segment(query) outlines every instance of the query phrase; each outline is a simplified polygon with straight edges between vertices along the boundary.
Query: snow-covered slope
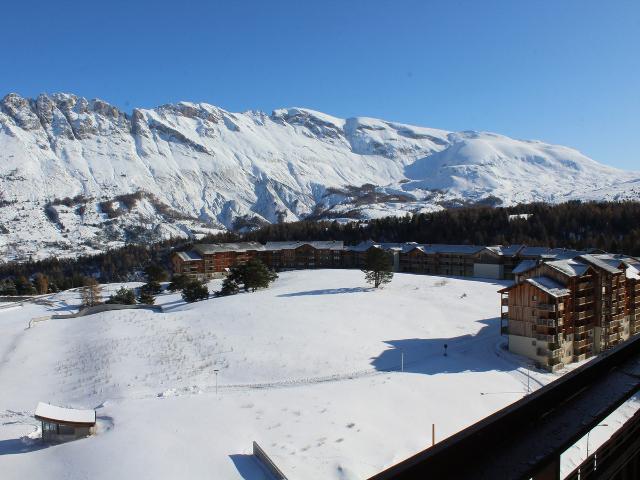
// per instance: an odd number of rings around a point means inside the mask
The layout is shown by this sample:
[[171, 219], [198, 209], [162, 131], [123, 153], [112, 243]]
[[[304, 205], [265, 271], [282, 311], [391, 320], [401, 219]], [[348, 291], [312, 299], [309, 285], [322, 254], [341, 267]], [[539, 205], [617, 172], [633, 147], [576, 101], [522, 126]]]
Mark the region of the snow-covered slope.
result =
[[235, 227], [249, 227], [266, 222], [290, 221], [302, 218], [361, 218], [439, 209], [451, 202], [501, 202], [505, 204], [537, 200], [560, 201], [569, 198], [639, 198], [640, 175], [600, 165], [573, 149], [537, 142], [516, 140], [492, 133], [442, 131], [368, 118], [341, 119], [310, 110], [297, 108], [276, 110], [270, 115], [260, 112], [232, 113], [211, 105], [182, 102], [153, 109], [134, 109], [130, 116], [105, 102], [67, 94], [41, 95], [36, 99], [26, 99], [11, 93], [0, 102], [0, 254], [7, 258], [93, 251], [122, 242], [191, 235]]
[[[356, 270], [306, 270], [283, 273], [270, 289], [184, 305], [178, 293], [158, 295], [157, 303], [167, 308], [163, 314], [144, 310], [111, 311], [85, 317], [40, 321], [25, 329], [31, 319], [78, 309], [78, 291], [61, 292], [42, 302], [0, 311], [0, 477], [4, 480], [44, 478], [87, 479], [187, 479], [262, 480], [266, 477], [251, 455], [251, 442], [256, 439], [290, 479], [362, 480], [430, 446], [432, 424], [437, 442], [504, 407], [564, 374], [530, 370], [525, 360], [506, 351], [498, 329], [496, 292], [505, 282], [399, 274], [383, 289], [364, 288], [363, 274]], [[60, 406], [97, 409], [98, 431], [94, 437], [46, 448], [39, 441], [39, 424], [32, 411], [41, 400]], [[591, 433], [589, 446], [591, 453], [639, 408], [638, 396]], [[565, 475], [586, 457], [586, 438], [563, 454], [562, 470]], [[210, 290], [220, 289], [220, 280], [211, 282]], [[120, 285], [110, 284], [104, 290], [115, 291]], [[445, 342], [449, 355], [442, 356]]]

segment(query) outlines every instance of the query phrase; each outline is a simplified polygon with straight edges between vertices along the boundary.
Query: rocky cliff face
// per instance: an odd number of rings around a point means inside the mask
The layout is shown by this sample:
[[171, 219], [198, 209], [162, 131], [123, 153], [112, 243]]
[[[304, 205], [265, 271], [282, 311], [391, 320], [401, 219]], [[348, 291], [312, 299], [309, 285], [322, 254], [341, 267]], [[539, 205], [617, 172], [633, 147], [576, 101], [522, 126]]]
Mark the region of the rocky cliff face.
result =
[[640, 175], [606, 167], [569, 148], [479, 132], [450, 132], [367, 118], [342, 119], [301, 108], [275, 110], [271, 115], [259, 112], [232, 113], [211, 105], [183, 102], [150, 109], [134, 109], [130, 116], [101, 100], [89, 100], [69, 94], [41, 95], [32, 100], [10, 93], [0, 101], [0, 259], [92, 252], [127, 241], [151, 241], [162, 237], [197, 235], [226, 228], [255, 226], [267, 222], [290, 221], [302, 218], [366, 218], [440, 209], [444, 206], [476, 202], [509, 204], [538, 200], [554, 202], [572, 198], [639, 198]]

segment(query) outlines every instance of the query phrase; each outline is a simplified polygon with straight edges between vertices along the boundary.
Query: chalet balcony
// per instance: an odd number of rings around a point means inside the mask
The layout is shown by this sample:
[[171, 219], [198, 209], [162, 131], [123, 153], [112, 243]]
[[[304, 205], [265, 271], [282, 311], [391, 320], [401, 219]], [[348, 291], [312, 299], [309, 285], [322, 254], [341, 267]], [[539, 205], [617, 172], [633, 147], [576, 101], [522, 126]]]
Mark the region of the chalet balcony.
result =
[[593, 316], [595, 311], [591, 310], [586, 310], [588, 311], [575, 312], [574, 315], [574, 319], [578, 320], [582, 320]]
[[607, 327], [613, 330], [614, 330], [618, 329], [621, 325], [622, 322], [621, 319], [617, 319], [619, 320], [613, 320], [607, 323]]
[[541, 304], [543, 303], [539, 304], [534, 308], [538, 308], [536, 309], [546, 311], [552, 312], [555, 312], [556, 310], [556, 305], [554, 304]]
[[592, 341], [589, 339], [584, 339], [580, 340], [574, 341], [574, 349], [579, 349], [584, 348], [592, 344]]
[[584, 297], [578, 297], [575, 302], [576, 305], [583, 305], [591, 303], [595, 302], [594, 301], [594, 297], [592, 296], [588, 296]]
[[576, 362], [584, 360], [587, 358], [587, 354], [585, 353], [577, 355], [575, 355], [573, 357], [573, 361]]
[[582, 334], [588, 331], [590, 329], [586, 326], [582, 325], [574, 328], [574, 333], [578, 334]]
[[540, 333], [536, 333], [535, 338], [538, 340], [543, 341], [548, 343], [557, 344], [561, 342], [562, 340], [562, 334], [553, 335]]
[[606, 336], [608, 343], [613, 343], [617, 342], [620, 338], [620, 337], [619, 333], [613, 333]]
[[577, 284], [576, 289], [579, 290], [584, 290], [591, 287], [591, 282], [581, 282]]
[[541, 347], [540, 346], [537, 350], [537, 355], [539, 356], [543, 356], [554, 359], [560, 359], [562, 350], [560, 349], [551, 350]]
[[537, 318], [536, 321], [536, 325], [538, 326], [542, 326], [555, 328], [562, 325], [563, 323], [562, 319], [553, 319], [541, 318]]

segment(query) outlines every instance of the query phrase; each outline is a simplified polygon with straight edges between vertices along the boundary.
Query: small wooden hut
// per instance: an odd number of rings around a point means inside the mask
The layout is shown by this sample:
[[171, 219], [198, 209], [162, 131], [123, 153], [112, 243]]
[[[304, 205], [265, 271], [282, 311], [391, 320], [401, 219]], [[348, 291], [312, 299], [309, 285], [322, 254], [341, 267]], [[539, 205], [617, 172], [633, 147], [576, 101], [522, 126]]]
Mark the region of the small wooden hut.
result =
[[96, 421], [96, 415], [95, 410], [83, 410], [60, 407], [41, 402], [39, 402], [35, 412], [35, 418], [41, 422], [42, 426], [42, 440], [46, 442], [65, 442], [85, 437], [95, 433]]

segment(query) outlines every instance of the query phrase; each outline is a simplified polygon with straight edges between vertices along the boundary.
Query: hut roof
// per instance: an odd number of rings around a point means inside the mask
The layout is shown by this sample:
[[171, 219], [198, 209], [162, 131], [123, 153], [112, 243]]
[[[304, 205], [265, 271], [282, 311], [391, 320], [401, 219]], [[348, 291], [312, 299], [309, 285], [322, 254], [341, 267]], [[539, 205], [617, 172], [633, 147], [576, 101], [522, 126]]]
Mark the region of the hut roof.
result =
[[60, 407], [41, 402], [39, 402], [35, 412], [35, 418], [39, 420], [52, 421], [58, 423], [69, 424], [79, 426], [93, 426], [96, 422], [96, 415], [95, 410], [84, 410]]

